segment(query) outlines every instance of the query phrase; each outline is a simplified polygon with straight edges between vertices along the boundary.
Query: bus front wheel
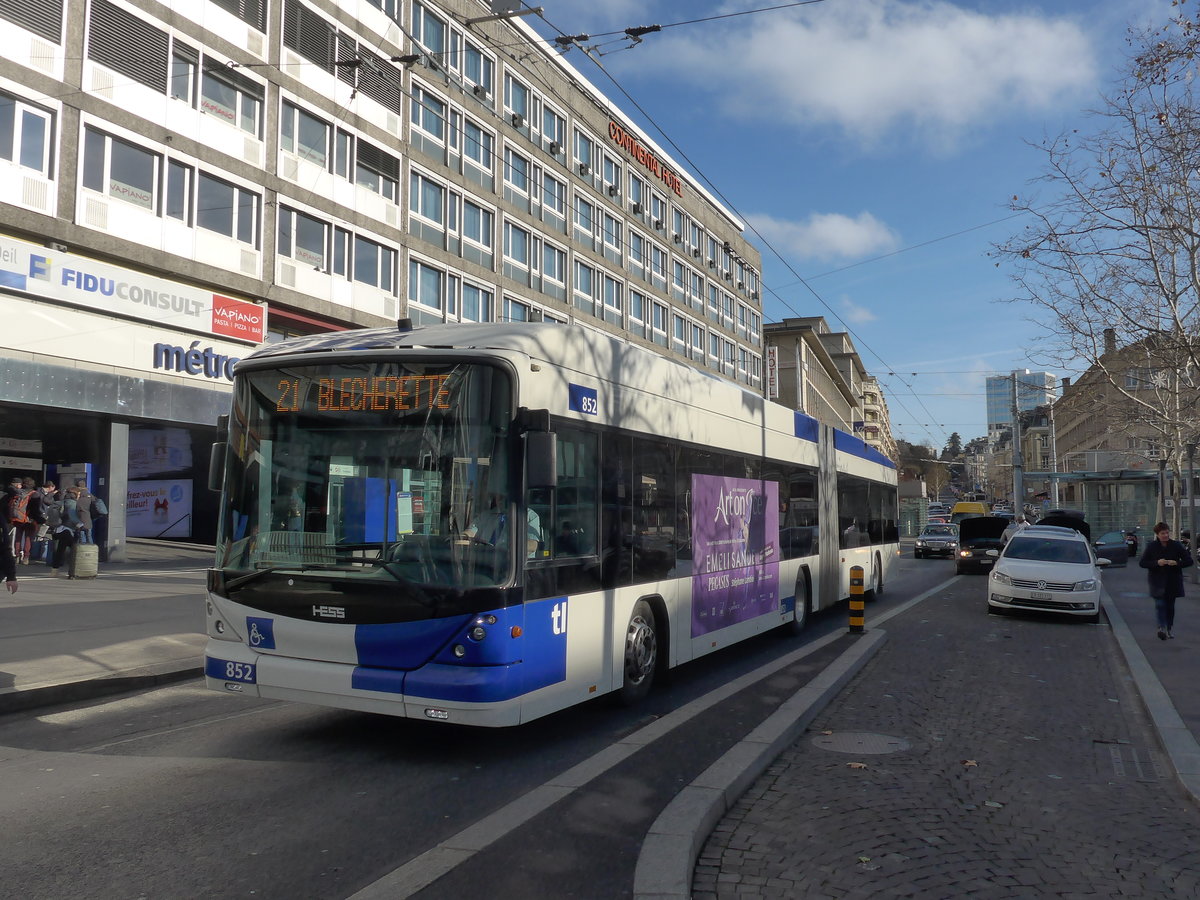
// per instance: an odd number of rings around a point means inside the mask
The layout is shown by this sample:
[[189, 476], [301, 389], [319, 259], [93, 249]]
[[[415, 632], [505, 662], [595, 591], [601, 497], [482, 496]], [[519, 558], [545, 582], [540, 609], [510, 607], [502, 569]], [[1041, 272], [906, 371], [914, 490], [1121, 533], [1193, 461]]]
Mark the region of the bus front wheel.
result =
[[647, 601], [639, 600], [633, 610], [626, 633], [623, 664], [623, 683], [618, 692], [618, 700], [625, 705], [631, 705], [640, 701], [649, 693], [654, 681], [658, 660], [657, 631], [653, 612]]

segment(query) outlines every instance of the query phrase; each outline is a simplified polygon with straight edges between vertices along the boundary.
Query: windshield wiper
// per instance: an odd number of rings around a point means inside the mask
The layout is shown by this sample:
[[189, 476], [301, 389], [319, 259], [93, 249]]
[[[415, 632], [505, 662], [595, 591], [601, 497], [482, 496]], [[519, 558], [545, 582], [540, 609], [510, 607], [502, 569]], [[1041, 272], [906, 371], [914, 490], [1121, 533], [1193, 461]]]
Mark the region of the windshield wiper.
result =
[[328, 564], [306, 563], [296, 563], [294, 564], [283, 564], [268, 566], [226, 581], [225, 586], [226, 590], [232, 590], [269, 574], [285, 570], [302, 572], [320, 570], [336, 569], [338, 567]]

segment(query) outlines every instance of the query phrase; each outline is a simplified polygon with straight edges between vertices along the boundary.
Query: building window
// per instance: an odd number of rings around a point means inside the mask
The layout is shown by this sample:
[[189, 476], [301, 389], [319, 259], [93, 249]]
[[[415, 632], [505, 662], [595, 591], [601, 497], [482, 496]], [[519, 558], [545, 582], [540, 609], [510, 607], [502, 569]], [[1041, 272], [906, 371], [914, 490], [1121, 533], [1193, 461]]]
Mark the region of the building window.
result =
[[623, 249], [622, 236], [623, 227], [621, 222], [616, 218], [606, 213], [603, 216], [603, 223], [604, 241], [607, 247], [611, 249], [619, 256]]
[[604, 319], [611, 324], [618, 325], [623, 325], [623, 286], [621, 282], [605, 274], [603, 282]]
[[133, 144], [88, 127], [85, 136], [82, 183], [84, 187], [148, 210], [157, 210], [157, 189], [161, 156], [143, 149]]
[[396, 203], [398, 196], [398, 183], [400, 175], [400, 163], [399, 158], [365, 141], [357, 140], [356, 145], [355, 184]]
[[10, 95], [0, 93], [0, 158], [49, 177], [54, 118], [50, 112], [25, 103]]
[[413, 0], [412, 8], [413, 28], [412, 39], [440, 58], [446, 53], [446, 45], [447, 29], [446, 21], [429, 10], [418, 0]]
[[545, 279], [565, 286], [565, 274], [566, 252], [549, 243], [543, 243], [543, 253], [542, 274]]
[[595, 165], [595, 141], [577, 128], [574, 133], [574, 147], [575, 163], [582, 165], [587, 165], [589, 168]]
[[194, 171], [192, 167], [175, 161], [169, 161], [164, 209], [164, 215], [181, 221], [188, 225], [192, 225], [192, 195]]
[[628, 198], [631, 203], [635, 205], [643, 205], [645, 201], [646, 191], [645, 182], [638, 176], [631, 173], [629, 177], [629, 194]]
[[176, 41], [172, 45], [169, 82], [169, 96], [173, 99], [181, 100], [191, 106], [195, 106], [199, 55], [196, 50]]
[[645, 295], [636, 290], [630, 289], [629, 294], [629, 330], [641, 337], [645, 337], [647, 306], [649, 302]]
[[445, 280], [445, 273], [418, 260], [410, 259], [409, 274], [408, 300], [439, 312], [443, 310], [443, 292]]
[[414, 83], [412, 88], [411, 117], [413, 126], [431, 136], [440, 142], [444, 142], [447, 113], [447, 104], [435, 94], [422, 86]]
[[505, 92], [504, 99], [505, 108], [509, 113], [521, 115], [525, 121], [529, 122], [530, 110], [530, 92], [529, 88], [510, 74], [506, 73], [504, 81]]
[[506, 297], [504, 303], [505, 311], [504, 313], [506, 322], [522, 322], [529, 321], [530, 317], [530, 306], [529, 304]]
[[323, 272], [328, 272], [327, 257], [327, 244], [329, 232], [329, 225], [323, 221], [307, 214], [282, 206], [279, 219], [278, 250], [280, 256], [290, 258], [301, 264]]
[[595, 315], [595, 272], [589, 265], [577, 260], [575, 264], [574, 290], [575, 306], [588, 314]]
[[603, 182], [606, 188], [610, 187], [615, 188], [619, 191], [622, 177], [622, 171], [620, 165], [611, 157], [605, 154], [603, 158]]
[[482, 86], [489, 94], [493, 92], [494, 76], [494, 64], [491, 58], [484, 53], [482, 49], [464, 37], [464, 49], [463, 74], [468, 82]]
[[198, 227], [208, 229], [252, 246], [257, 246], [257, 227], [260, 204], [259, 195], [221, 179], [201, 172], [198, 177], [197, 200], [196, 206]]
[[494, 147], [494, 136], [469, 118], [464, 118], [463, 128], [464, 134], [464, 146], [463, 151], [464, 157], [490, 173], [493, 169]]
[[654, 282], [661, 287], [665, 286], [666, 280], [667, 253], [663, 248], [655, 244], [651, 243], [651, 275]]
[[524, 194], [529, 194], [529, 160], [520, 154], [510, 149], [505, 150], [505, 181], [516, 190]]
[[464, 238], [491, 251], [493, 244], [493, 229], [494, 213], [474, 203], [467, 199], [463, 200], [463, 220], [462, 233]]
[[654, 343], [664, 347], [668, 346], [667, 322], [669, 313], [667, 305], [653, 300], [652, 319], [652, 339]]
[[681, 355], [686, 355], [687, 351], [687, 324], [685, 319], [681, 316], [677, 314], [672, 314], [672, 350]]
[[446, 188], [413, 168], [410, 172], [410, 184], [409, 207], [411, 212], [442, 227], [445, 227]]
[[575, 199], [575, 211], [574, 222], [576, 230], [581, 232], [589, 239], [593, 236], [596, 223], [596, 207], [582, 195], [576, 194]]
[[504, 254], [507, 260], [525, 269], [529, 268], [530, 235], [528, 231], [510, 222], [504, 222]]
[[353, 280], [365, 284], [375, 287], [387, 293], [394, 293], [397, 255], [395, 250], [363, 237], [356, 236], [354, 240], [354, 257]]
[[493, 247], [494, 224], [494, 213], [490, 210], [479, 205], [468, 199], [463, 200], [463, 220], [462, 233], [464, 238], [490, 251]]
[[481, 322], [491, 322], [493, 317], [492, 300], [492, 293], [480, 287], [464, 282], [462, 286], [462, 319], [466, 321]]
[[542, 115], [542, 137], [548, 143], [556, 143], [561, 147], [565, 147], [565, 139], [566, 121], [564, 117], [547, 105], [543, 104]]
[[542, 199], [543, 207], [561, 217], [565, 218], [566, 212], [566, 201], [567, 187], [565, 183], [558, 180], [547, 172], [543, 172], [542, 185]]
[[256, 137], [261, 137], [261, 128], [263, 97], [262, 88], [225, 70], [223, 66], [218, 69], [209, 67], [217, 64], [206, 58], [201, 90], [201, 109], [206, 112]]
[[284, 102], [281, 123], [281, 141], [282, 149], [326, 169], [329, 163], [331, 126], [327, 122], [288, 102]]

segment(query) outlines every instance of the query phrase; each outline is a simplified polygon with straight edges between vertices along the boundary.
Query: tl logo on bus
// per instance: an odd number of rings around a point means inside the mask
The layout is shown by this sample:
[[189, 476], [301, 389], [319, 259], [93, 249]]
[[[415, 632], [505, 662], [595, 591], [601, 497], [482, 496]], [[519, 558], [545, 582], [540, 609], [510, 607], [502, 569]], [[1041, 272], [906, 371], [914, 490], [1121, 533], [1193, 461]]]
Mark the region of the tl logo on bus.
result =
[[555, 603], [551, 610], [551, 615], [552, 633], [557, 636], [567, 634], [567, 602], [564, 598], [560, 603]]

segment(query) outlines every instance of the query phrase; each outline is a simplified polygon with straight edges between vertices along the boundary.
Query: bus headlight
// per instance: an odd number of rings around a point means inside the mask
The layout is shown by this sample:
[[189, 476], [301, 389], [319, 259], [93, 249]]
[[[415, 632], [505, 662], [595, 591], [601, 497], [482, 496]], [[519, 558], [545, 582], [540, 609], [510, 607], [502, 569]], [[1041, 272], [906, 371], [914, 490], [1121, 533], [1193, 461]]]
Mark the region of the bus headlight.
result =
[[485, 638], [487, 633], [486, 629], [479, 625], [476, 625], [468, 631], [468, 638], [477, 642], [481, 641]]
[[466, 649], [464, 645], [460, 644], [455, 644], [452, 651], [455, 657], [461, 659], [465, 657], [466, 653]]

